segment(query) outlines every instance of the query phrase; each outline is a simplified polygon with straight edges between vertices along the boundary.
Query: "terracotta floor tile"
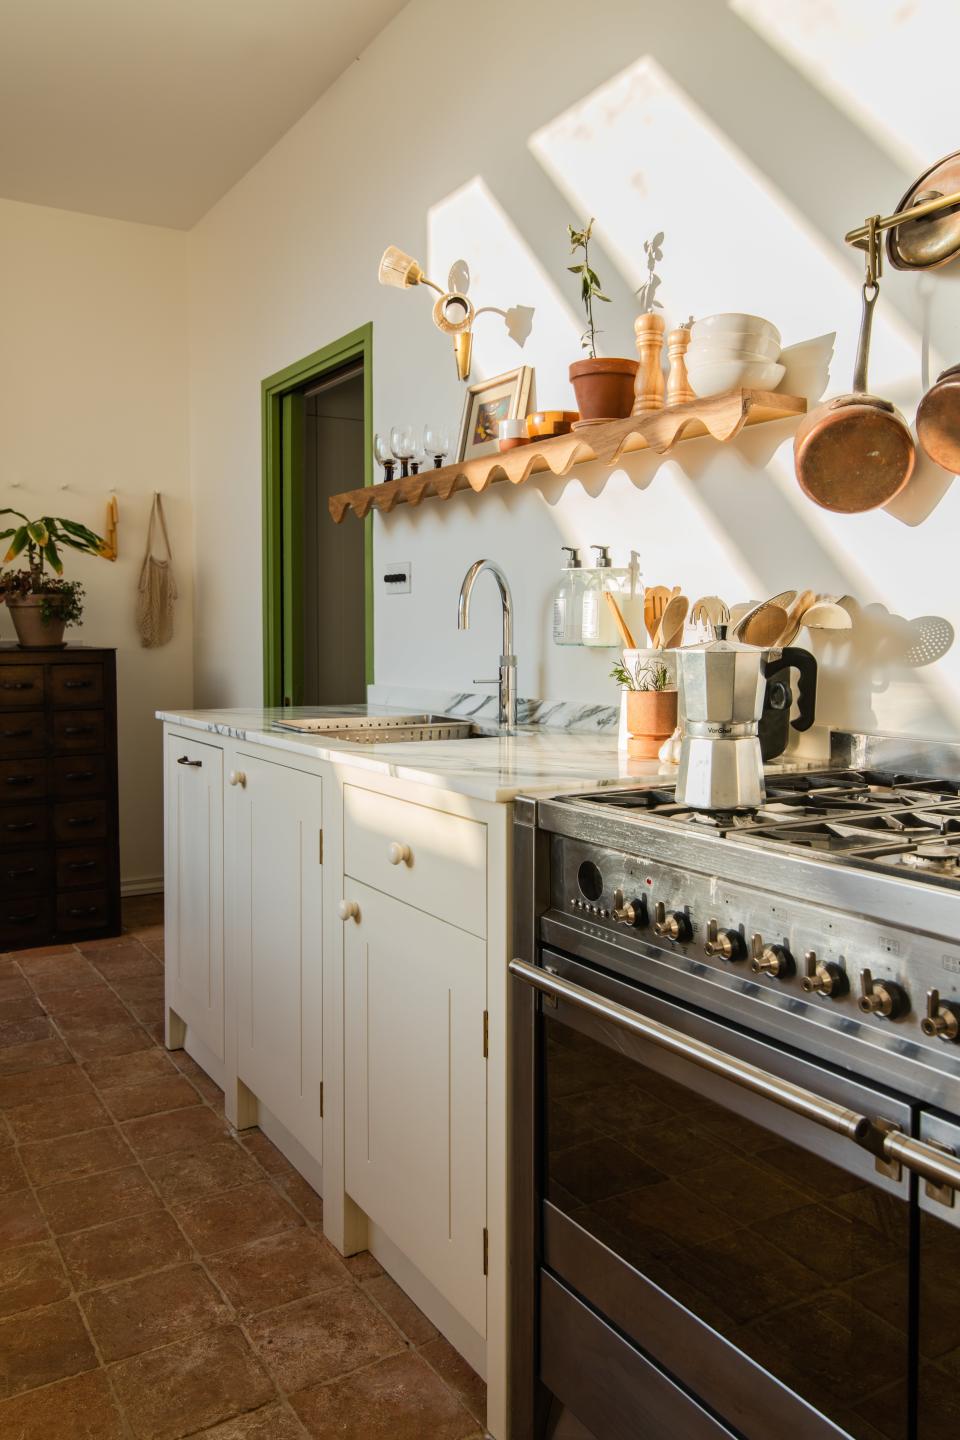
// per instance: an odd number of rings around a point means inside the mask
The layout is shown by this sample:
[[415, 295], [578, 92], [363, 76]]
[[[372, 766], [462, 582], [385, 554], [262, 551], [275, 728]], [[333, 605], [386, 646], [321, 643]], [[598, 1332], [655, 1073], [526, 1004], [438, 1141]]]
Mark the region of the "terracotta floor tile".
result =
[[145, 1161], [144, 1168], [166, 1202], [173, 1207], [182, 1207], [204, 1197], [260, 1180], [262, 1173], [241, 1147], [231, 1138], [191, 1151], [180, 1151]]
[[211, 1329], [231, 1319], [229, 1311], [199, 1266], [186, 1265], [125, 1282], [105, 1290], [91, 1291], [82, 1297], [82, 1305], [91, 1330], [106, 1361], [122, 1359], [166, 1344], [187, 1334]]
[[33, 990], [41, 999], [48, 993], [54, 993], [69, 989], [89, 988], [94, 990], [107, 988], [104, 979], [88, 960], [75, 953], [40, 960], [33, 964], [25, 960], [20, 962], [20, 967]]
[[108, 1091], [107, 1103], [115, 1118], [122, 1120], [181, 1109], [200, 1104], [200, 1097], [192, 1085], [182, 1077], [171, 1074], [169, 1078], [157, 1079]]
[[87, 1093], [74, 1093], [32, 1104], [22, 1105], [5, 1112], [11, 1129], [18, 1143], [46, 1140], [98, 1129], [110, 1123], [111, 1116], [90, 1087]]
[[480, 1427], [430, 1368], [415, 1354], [408, 1353], [389, 1358], [328, 1385], [319, 1385], [290, 1396], [290, 1401], [313, 1440], [427, 1440], [459, 1440], [483, 1434]]
[[155, 1211], [161, 1208], [161, 1203], [141, 1168], [135, 1164], [126, 1167], [41, 1188], [37, 1192], [37, 1200], [54, 1234], [61, 1235], [111, 1221]]
[[206, 1106], [198, 1106], [189, 1110], [152, 1116], [127, 1122], [123, 1126], [123, 1132], [138, 1155], [147, 1158], [169, 1153], [181, 1149], [197, 1149], [229, 1135], [229, 1127]]
[[260, 1130], [244, 1131], [240, 1137], [242, 1145], [270, 1175], [290, 1171], [293, 1167], [279, 1149]]
[[0, 1197], [24, 1190], [28, 1185], [28, 1179], [20, 1159], [14, 1149], [0, 1151]]
[[203, 1432], [202, 1440], [303, 1440], [305, 1433], [298, 1420], [280, 1403], [268, 1405], [251, 1413], [238, 1416]]
[[0, 1249], [22, 1245], [46, 1238], [47, 1228], [43, 1214], [32, 1192], [27, 1188], [0, 1198]]
[[0, 1252], [0, 1317], [6, 1317], [66, 1299], [70, 1292], [70, 1286], [57, 1248], [53, 1241], [46, 1240]]
[[273, 1384], [238, 1329], [230, 1327], [182, 1340], [166, 1348], [111, 1367], [110, 1376], [123, 1409], [137, 1440], [178, 1440], [245, 1411], [253, 1410], [276, 1397]]
[[139, 1001], [150, 999], [163, 999], [165, 986], [163, 973], [159, 970], [152, 974], [132, 977], [118, 976], [111, 980], [112, 987], [124, 1002]]
[[4, 1356], [0, 1370], [0, 1397], [14, 1395], [97, 1367], [97, 1358], [75, 1301], [65, 1301], [30, 1313], [0, 1321], [0, 1355]]
[[150, 1028], [154, 1038], [160, 1044], [163, 1038], [163, 1026], [165, 1018], [165, 1005], [163, 999], [134, 999], [125, 1001], [128, 1010], [138, 1022]]
[[122, 945], [109, 949], [84, 951], [92, 964], [109, 982], [115, 978], [154, 975], [160, 972], [161, 968], [156, 957], [135, 941], [125, 941]]
[[167, 1051], [170, 1060], [181, 1072], [191, 1078], [202, 1075], [205, 1073], [193, 1058], [183, 1049]]
[[6, 1118], [2, 1111], [0, 1111], [0, 1149], [14, 1144], [14, 1137]]
[[207, 1261], [208, 1270], [242, 1318], [350, 1283], [349, 1271], [331, 1244], [304, 1226], [295, 1231], [281, 1233], [217, 1256]]
[[7, 1075], [25, 1073], [52, 1066], [59, 1066], [73, 1061], [73, 1057], [59, 1038], [55, 1037], [8, 1047], [0, 1050], [0, 1075]]
[[165, 951], [165, 944], [162, 938], [150, 936], [144, 936], [141, 941], [149, 951], [159, 960], [163, 962]]
[[130, 1013], [122, 1001], [105, 985], [102, 989], [56, 992], [43, 998], [42, 1003], [55, 1021], [59, 1030], [69, 1045], [71, 1033], [130, 1024]]
[[165, 1042], [165, 1024], [164, 1020], [159, 1020], [154, 1023], [144, 1022], [144, 1027], [154, 1044], [161, 1047]]
[[60, 1249], [68, 1272], [78, 1292], [136, 1277], [178, 1262], [185, 1262], [191, 1258], [191, 1249], [172, 1217], [165, 1210], [117, 1220], [69, 1235], [60, 1236]]
[[24, 1071], [0, 1077], [0, 1109], [7, 1109], [83, 1093], [92, 1094], [89, 1079], [75, 1062], [45, 1067], [32, 1071]]
[[149, 1048], [154, 1044], [151, 1038], [143, 1029], [131, 1022], [124, 1025], [92, 1026], [70, 1032], [66, 1038], [72, 1052], [79, 1061], [84, 1062], [109, 1056], [117, 1056]]
[[123, 933], [116, 935], [78, 942], [76, 947], [81, 953], [94, 955], [109, 950], [126, 947], [130, 943], [130, 937]]
[[424, 1344], [438, 1335], [438, 1330], [393, 1279], [387, 1273], [364, 1282], [363, 1291], [375, 1300], [413, 1346]]
[[19, 1019], [0, 1022], [0, 1047], [20, 1046], [26, 1044], [53, 1038], [55, 1033], [50, 1022], [44, 1014], [38, 1014]]
[[302, 1217], [280, 1197], [270, 1183], [265, 1180], [255, 1184], [227, 1191], [177, 1211], [177, 1220], [200, 1255], [207, 1255], [238, 1247], [304, 1225]]
[[348, 1257], [344, 1257], [344, 1263], [355, 1280], [362, 1281], [385, 1273], [379, 1263], [369, 1251], [362, 1251]]
[[154, 1047], [122, 1055], [88, 1061], [84, 1068], [93, 1083], [102, 1091], [122, 1086], [143, 1084], [149, 1081], [167, 1079], [176, 1075], [176, 1070], [165, 1052]]
[[9, 970], [0, 971], [0, 1001], [14, 1000], [28, 997], [31, 993], [30, 988], [22, 975], [11, 967]]
[[447, 1385], [455, 1391], [469, 1412], [479, 1423], [484, 1424], [486, 1419], [486, 1384], [463, 1357], [442, 1335], [420, 1348], [419, 1354], [436, 1370]]
[[397, 1351], [404, 1346], [395, 1329], [359, 1291], [351, 1286], [332, 1290], [274, 1311], [265, 1312], [249, 1322], [248, 1330], [254, 1345], [281, 1386], [288, 1393], [319, 1382], [324, 1382]]
[[104, 1371], [92, 1371], [0, 1403], [0, 1434], [15, 1440], [123, 1440], [124, 1432], [121, 1417], [114, 1403]]
[[[134, 1161], [129, 1148], [115, 1126], [66, 1137], [24, 1145], [19, 1152], [28, 1175], [37, 1186], [50, 1185], [62, 1180], [94, 1174], [130, 1165]], [[3, 1160], [3, 1152], [0, 1152], [0, 1166]]]
[[283, 1192], [291, 1202], [310, 1223], [322, 1226], [323, 1214], [323, 1203], [322, 1198], [297, 1171], [292, 1169], [286, 1172], [278, 1172], [273, 1177], [273, 1181]]
[[56, 945], [5, 952], [6, 956], [16, 960], [24, 971], [28, 972], [35, 966], [41, 966], [46, 959], [76, 954], [76, 946], [61, 944]]
[[200, 1076], [192, 1077], [190, 1082], [209, 1105], [221, 1116], [224, 1112], [224, 1091], [209, 1077], [201, 1074]]
[[10, 1023], [35, 1017], [42, 1016], [44, 1012], [38, 1000], [28, 989], [26, 997], [0, 999], [0, 1026]]

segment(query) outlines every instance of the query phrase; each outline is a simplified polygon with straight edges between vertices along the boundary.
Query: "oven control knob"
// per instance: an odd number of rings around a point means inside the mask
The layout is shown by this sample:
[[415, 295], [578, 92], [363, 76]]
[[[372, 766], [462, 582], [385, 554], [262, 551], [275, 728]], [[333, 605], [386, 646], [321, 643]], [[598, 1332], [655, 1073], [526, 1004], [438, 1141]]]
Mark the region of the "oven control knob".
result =
[[960, 1003], [941, 1000], [938, 989], [931, 989], [927, 995], [927, 1014], [921, 1021], [921, 1028], [925, 1036], [931, 1038], [935, 1037], [945, 1042], [960, 1043]]
[[758, 974], [766, 974], [780, 981], [793, 977], [795, 971], [795, 963], [791, 952], [784, 946], [775, 944], [765, 945], [761, 935], [755, 934], [752, 939], [752, 952], [751, 969]]
[[656, 902], [654, 930], [657, 936], [665, 937], [683, 944], [688, 943], [692, 937], [692, 926], [688, 915], [682, 911], [676, 911], [668, 916], [663, 902]]
[[891, 980], [874, 981], [870, 969], [864, 969], [861, 973], [861, 994], [858, 1000], [858, 1008], [865, 1014], [876, 1015], [881, 1018], [895, 1019], [907, 1013], [910, 1007], [907, 993], [902, 986]]
[[614, 892], [614, 902], [611, 914], [615, 922], [634, 928], [641, 928], [647, 925], [648, 921], [646, 897], [635, 897], [628, 902], [624, 900], [623, 892], [619, 889]]
[[737, 962], [744, 960], [747, 952], [744, 938], [738, 930], [730, 929], [720, 930], [716, 919], [711, 918], [707, 925], [707, 938], [704, 944], [705, 953], [712, 958], [718, 956], [726, 961]]
[[834, 1000], [842, 999], [849, 992], [849, 982], [846, 973], [841, 966], [833, 962], [818, 961], [815, 951], [807, 951], [805, 957], [805, 975], [801, 982], [803, 990], [808, 993], [822, 995]]

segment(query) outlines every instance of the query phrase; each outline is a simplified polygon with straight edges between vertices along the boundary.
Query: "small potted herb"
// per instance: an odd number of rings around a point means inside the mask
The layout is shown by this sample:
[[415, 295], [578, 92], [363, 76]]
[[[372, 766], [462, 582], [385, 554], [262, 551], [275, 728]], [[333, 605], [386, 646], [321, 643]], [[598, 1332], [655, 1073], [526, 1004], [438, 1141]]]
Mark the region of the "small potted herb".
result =
[[678, 712], [678, 692], [675, 684], [671, 683], [670, 672], [661, 652], [656, 652], [655, 659], [643, 664], [643, 657], [639, 657], [631, 670], [621, 660], [614, 664], [611, 674], [627, 692], [627, 729], [629, 734], [628, 753], [636, 758], [656, 758], [661, 747], [676, 729]]
[[[62, 648], [65, 626], [79, 624], [83, 612], [84, 590], [80, 582], [62, 579], [63, 566], [59, 547], [66, 546], [87, 554], [100, 555], [105, 549], [104, 539], [77, 522], [47, 515], [32, 521], [20, 512], [6, 508], [0, 514], [14, 516], [20, 523], [0, 532], [0, 539], [10, 539], [10, 546], [4, 558], [6, 564], [22, 555], [27, 562], [24, 568], [0, 571], [0, 598], [10, 610], [20, 646], [24, 648]], [[55, 574], [46, 573], [47, 564]]]
[[569, 376], [574, 388], [581, 420], [603, 420], [629, 417], [634, 401], [634, 384], [639, 362], [635, 359], [598, 357], [596, 351], [597, 331], [593, 309], [595, 300], [609, 304], [609, 298], [603, 292], [600, 280], [590, 263], [589, 248], [594, 221], [593, 217], [581, 231], [568, 224], [571, 254], [583, 256], [578, 263], [568, 266], [570, 272], [580, 276], [581, 296], [587, 319], [587, 327], [581, 339], [581, 346], [590, 357], [570, 364]]

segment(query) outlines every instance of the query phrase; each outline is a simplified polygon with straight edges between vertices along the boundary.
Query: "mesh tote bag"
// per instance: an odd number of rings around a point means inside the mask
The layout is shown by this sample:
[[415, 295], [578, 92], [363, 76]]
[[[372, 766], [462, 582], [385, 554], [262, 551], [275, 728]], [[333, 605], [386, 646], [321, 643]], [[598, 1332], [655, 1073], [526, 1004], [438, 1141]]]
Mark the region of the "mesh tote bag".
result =
[[[165, 645], [172, 638], [174, 605], [177, 597], [177, 588], [172, 565], [172, 554], [160, 494], [155, 493], [150, 517], [146, 549], [141, 569], [138, 586], [136, 621], [142, 647], [155, 648]], [[155, 553], [158, 529], [165, 549], [165, 558], [161, 558]]]

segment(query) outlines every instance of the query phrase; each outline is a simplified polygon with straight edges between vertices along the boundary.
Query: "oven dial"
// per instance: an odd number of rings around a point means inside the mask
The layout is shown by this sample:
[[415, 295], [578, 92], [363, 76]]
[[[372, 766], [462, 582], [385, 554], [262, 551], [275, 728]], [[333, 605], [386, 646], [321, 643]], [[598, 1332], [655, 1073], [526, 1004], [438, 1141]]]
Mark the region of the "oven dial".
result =
[[624, 899], [623, 892], [618, 888], [615, 892], [612, 913], [614, 921], [630, 927], [641, 928], [647, 925], [648, 917], [646, 901], [646, 897], [635, 897], [627, 903]]
[[849, 991], [849, 982], [846, 973], [841, 966], [833, 962], [818, 961], [815, 951], [807, 951], [805, 957], [805, 975], [801, 982], [803, 990], [810, 994], [817, 994], [825, 996], [832, 1000], [842, 999]]
[[711, 918], [707, 925], [707, 938], [704, 944], [705, 953], [712, 958], [716, 956], [731, 962], [739, 962], [746, 958], [746, 945], [743, 937], [738, 930], [731, 929], [719, 930], [717, 919]]
[[688, 915], [682, 911], [676, 911], [668, 916], [663, 902], [656, 902], [654, 930], [657, 936], [665, 937], [682, 944], [688, 943], [692, 938], [692, 926]]
[[903, 987], [891, 980], [874, 981], [870, 969], [864, 969], [861, 973], [861, 994], [858, 1000], [858, 1006], [862, 1013], [893, 1020], [909, 1012], [909, 997]]
[[941, 1001], [938, 989], [931, 989], [927, 995], [927, 1014], [921, 1021], [921, 1028], [925, 1036], [938, 1038], [942, 1041], [956, 1043], [960, 1042], [960, 1004], [948, 1001]]
[[752, 952], [751, 969], [758, 974], [766, 974], [780, 981], [793, 977], [795, 971], [795, 963], [792, 955], [786, 947], [777, 944], [765, 945], [761, 935], [755, 934], [752, 939]]

